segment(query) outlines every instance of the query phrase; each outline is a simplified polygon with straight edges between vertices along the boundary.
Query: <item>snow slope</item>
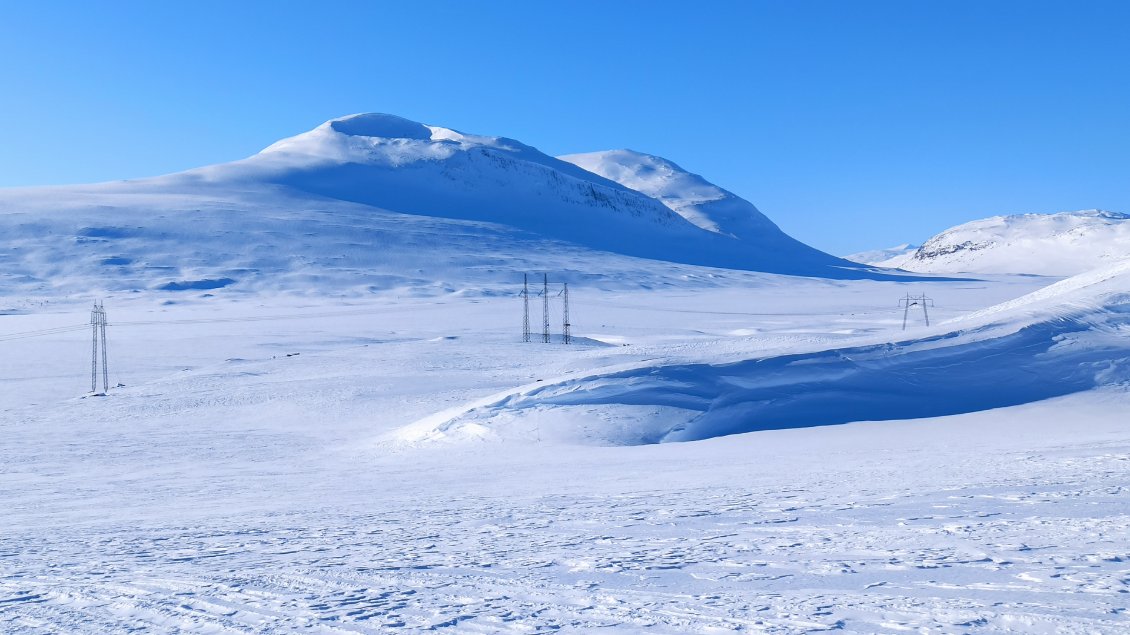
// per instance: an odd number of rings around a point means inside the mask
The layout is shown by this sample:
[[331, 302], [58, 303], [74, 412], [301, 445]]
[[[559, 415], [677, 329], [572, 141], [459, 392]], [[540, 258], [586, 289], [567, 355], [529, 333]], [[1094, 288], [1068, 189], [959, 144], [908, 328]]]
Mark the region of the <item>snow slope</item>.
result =
[[750, 203], [665, 159], [629, 150], [616, 150], [562, 156], [558, 158], [656, 199], [693, 224], [705, 230], [736, 238], [752, 238], [781, 232], [774, 224]]
[[1069, 276], [1130, 257], [1130, 215], [1100, 210], [1088, 210], [1050, 214], [1029, 214], [993, 217], [964, 224], [950, 229], [932, 238], [911, 254], [873, 263], [879, 266], [901, 268], [910, 271], [944, 273], [1022, 273], [1055, 276]]
[[856, 266], [841, 259], [830, 260], [828, 255], [803, 244], [784, 233], [752, 204], [663, 158], [628, 150], [615, 150], [562, 156], [558, 158], [657, 200], [696, 227], [731, 240], [721, 243], [740, 244], [742, 249], [759, 261], [778, 262], [808, 262], [849, 268]]

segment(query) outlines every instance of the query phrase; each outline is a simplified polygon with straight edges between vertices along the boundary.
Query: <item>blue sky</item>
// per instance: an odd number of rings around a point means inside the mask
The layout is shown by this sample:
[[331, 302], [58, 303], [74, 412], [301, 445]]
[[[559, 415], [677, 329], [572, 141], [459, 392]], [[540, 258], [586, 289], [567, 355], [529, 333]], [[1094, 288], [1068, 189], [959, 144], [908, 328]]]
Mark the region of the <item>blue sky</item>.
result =
[[471, 132], [515, 137], [552, 155], [624, 147], [663, 156], [750, 200], [789, 233], [819, 248], [838, 254], [920, 240], [957, 223], [994, 214], [1100, 208], [1130, 212], [1130, 2], [812, 2], [488, 2], [47, 2], [0, 2], [0, 186], [63, 184], [155, 175], [240, 158], [338, 115], [367, 111], [386, 112]]

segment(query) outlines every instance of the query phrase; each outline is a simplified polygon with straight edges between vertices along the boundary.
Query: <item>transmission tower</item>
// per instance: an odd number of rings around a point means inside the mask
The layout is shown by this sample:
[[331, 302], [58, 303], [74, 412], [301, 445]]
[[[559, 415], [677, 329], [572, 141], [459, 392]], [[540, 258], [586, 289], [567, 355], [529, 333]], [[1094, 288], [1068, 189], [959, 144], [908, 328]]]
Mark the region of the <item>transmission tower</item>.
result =
[[907, 320], [911, 306], [921, 306], [926, 326], [930, 326], [928, 311], [928, 306], [933, 306], [933, 300], [929, 298], [924, 294], [920, 296], [911, 296], [908, 292], [905, 298], [899, 299], [900, 306], [904, 306], [904, 315], [902, 325], [902, 330], [906, 330]]
[[542, 295], [543, 299], [543, 343], [550, 343], [550, 328], [549, 307], [548, 284], [548, 279], [547, 274], [543, 274], [543, 291]]
[[528, 274], [524, 274], [523, 297], [524, 310], [523, 329], [523, 342], [531, 342], [531, 333], [529, 315], [529, 299], [528, 278]]
[[571, 343], [571, 326], [569, 312], [569, 293], [567, 283], [563, 283], [563, 289], [562, 293], [563, 297], [563, 343], [567, 345]]
[[92, 394], [97, 392], [99, 346], [101, 343], [101, 357], [103, 393], [108, 392], [108, 369], [106, 343], [106, 333], [107, 319], [103, 304], [99, 301], [95, 303], [91, 313], [92, 336]]

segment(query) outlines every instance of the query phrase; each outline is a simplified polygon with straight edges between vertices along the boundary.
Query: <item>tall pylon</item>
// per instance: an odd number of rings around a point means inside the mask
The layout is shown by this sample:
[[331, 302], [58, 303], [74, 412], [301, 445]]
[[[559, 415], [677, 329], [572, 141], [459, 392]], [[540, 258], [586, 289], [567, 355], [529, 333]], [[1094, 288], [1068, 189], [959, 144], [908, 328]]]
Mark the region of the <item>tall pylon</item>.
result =
[[523, 274], [524, 282], [522, 295], [523, 295], [524, 314], [523, 325], [523, 342], [531, 342], [531, 333], [529, 315], [529, 299], [528, 278], [528, 274]]
[[548, 279], [547, 274], [543, 274], [543, 291], [542, 295], [543, 299], [543, 343], [550, 343], [550, 328], [549, 307], [548, 284]]
[[91, 316], [92, 334], [92, 385], [91, 392], [96, 394], [97, 390], [99, 347], [101, 343], [101, 357], [103, 393], [108, 392], [108, 370], [106, 336], [107, 319], [104, 306], [100, 300], [94, 303]]
[[569, 311], [569, 293], [567, 283], [563, 283], [563, 289], [562, 293], [563, 297], [563, 343], [567, 345], [571, 343], [571, 327]]

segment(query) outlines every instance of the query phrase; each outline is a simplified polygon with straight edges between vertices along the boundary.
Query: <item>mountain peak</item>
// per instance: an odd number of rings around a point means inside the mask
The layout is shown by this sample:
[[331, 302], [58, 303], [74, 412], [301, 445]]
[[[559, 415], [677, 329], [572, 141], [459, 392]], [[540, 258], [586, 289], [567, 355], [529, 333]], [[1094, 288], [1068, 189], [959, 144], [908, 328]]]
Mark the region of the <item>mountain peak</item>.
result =
[[333, 119], [323, 124], [336, 132], [349, 136], [374, 137], [396, 139], [431, 140], [433, 133], [432, 129], [424, 124], [394, 115], [381, 113], [361, 113]]

